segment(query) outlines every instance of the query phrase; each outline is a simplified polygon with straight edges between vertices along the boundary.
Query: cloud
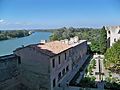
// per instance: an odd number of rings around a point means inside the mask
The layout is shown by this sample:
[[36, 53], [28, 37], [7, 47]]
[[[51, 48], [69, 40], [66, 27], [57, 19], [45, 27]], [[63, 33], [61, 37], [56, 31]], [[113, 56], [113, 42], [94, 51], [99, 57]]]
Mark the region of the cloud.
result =
[[32, 25], [34, 23], [28, 22], [16, 22], [13, 24], [18, 25]]
[[4, 25], [8, 23], [4, 20], [2, 19], [1, 19], [0, 20], [0, 24]]
[[2, 19], [0, 19], [0, 23], [3, 23], [5, 21]]

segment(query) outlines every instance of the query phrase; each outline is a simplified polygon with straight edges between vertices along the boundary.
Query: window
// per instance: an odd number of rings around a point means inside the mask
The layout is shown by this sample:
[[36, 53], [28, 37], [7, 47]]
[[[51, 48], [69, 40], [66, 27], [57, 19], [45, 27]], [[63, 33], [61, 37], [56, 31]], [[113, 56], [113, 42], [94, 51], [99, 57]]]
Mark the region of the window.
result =
[[60, 84], [58, 84], [58, 87], [60, 87]]
[[58, 75], [58, 82], [61, 78], [61, 71]]
[[55, 65], [55, 59], [53, 59], [52, 62], [52, 66], [54, 69]]
[[65, 54], [65, 61], [66, 59], [66, 52]]
[[120, 33], [120, 29], [118, 33], [119, 35]]
[[108, 34], [110, 34], [110, 31], [108, 31]]
[[116, 42], [116, 38], [114, 38], [114, 42]]
[[70, 71], [69, 70], [69, 66], [66, 67], [66, 72]]
[[60, 57], [59, 55], [58, 59], [59, 65], [60, 63]]
[[80, 52], [79, 59], [80, 61], [81, 58], [81, 54]]
[[65, 73], [65, 69], [62, 70], [62, 74], [64, 77]]
[[19, 55], [18, 58], [18, 64], [21, 64], [21, 59]]
[[53, 87], [57, 86], [56, 85], [56, 81], [55, 83], [56, 80], [54, 78], [53, 83]]

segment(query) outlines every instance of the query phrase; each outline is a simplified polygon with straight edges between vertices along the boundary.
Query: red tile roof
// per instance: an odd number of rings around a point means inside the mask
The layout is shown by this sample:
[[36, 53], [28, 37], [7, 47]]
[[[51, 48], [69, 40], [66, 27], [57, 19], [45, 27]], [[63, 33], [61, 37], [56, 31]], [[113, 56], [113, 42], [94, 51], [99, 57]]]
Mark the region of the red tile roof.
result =
[[71, 47], [71, 45], [64, 43], [63, 43], [60, 41], [51, 41], [53, 42], [49, 42], [42, 44], [44, 45], [41, 44], [36, 46], [43, 50], [47, 50], [53, 52], [51, 53], [57, 54], [65, 50], [66, 50]]

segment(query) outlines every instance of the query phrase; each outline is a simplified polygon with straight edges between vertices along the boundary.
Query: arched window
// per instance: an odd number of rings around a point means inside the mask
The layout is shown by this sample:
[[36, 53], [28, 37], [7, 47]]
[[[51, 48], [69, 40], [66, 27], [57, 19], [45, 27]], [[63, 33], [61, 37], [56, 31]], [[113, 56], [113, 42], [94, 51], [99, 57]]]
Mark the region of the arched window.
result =
[[116, 42], [116, 38], [114, 38], [114, 42]]
[[120, 34], [120, 30], [119, 29], [118, 34]]
[[109, 30], [108, 33], [109, 34], [111, 34]]

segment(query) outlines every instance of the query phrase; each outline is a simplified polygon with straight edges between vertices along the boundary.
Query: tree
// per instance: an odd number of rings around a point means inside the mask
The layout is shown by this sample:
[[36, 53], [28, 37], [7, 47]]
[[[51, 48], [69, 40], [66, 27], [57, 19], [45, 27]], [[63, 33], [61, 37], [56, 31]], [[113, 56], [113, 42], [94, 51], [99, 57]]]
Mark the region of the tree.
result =
[[[91, 51], [95, 53], [99, 53], [100, 51], [100, 49], [99, 42], [95, 41], [92, 41], [90, 47], [91, 47]], [[98, 41], [99, 41], [99, 40], [98, 39]]]
[[103, 55], [106, 51], [107, 49], [107, 33], [104, 26], [103, 27], [100, 32], [100, 42], [99, 40], [100, 47], [100, 51]]
[[29, 31], [25, 30], [12, 30], [10, 31], [0, 31], [0, 40], [5, 40], [18, 37], [18, 38], [21, 37], [28, 36], [29, 35]]
[[107, 50], [105, 54], [105, 61], [104, 59], [105, 68], [106, 66], [108, 70], [109, 69], [117, 73], [120, 73], [120, 40], [118, 41], [115, 43], [114, 43], [112, 47], [108, 49]]

